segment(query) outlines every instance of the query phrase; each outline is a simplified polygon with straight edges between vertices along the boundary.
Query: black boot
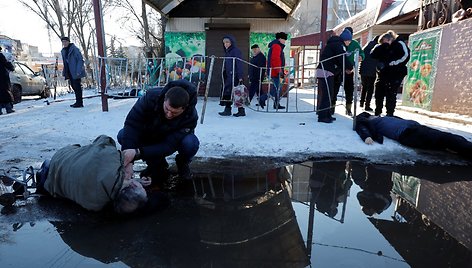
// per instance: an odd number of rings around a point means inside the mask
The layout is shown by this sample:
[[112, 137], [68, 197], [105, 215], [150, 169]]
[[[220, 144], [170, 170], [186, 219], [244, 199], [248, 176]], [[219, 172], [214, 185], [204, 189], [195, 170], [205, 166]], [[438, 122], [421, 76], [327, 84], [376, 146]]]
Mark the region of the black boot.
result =
[[224, 116], [230, 116], [231, 114], [231, 106], [227, 107], [229, 106], [226, 106], [223, 112], [219, 112], [219, 115]]
[[233, 116], [238, 117], [247, 115], [245, 113], [245, 109], [243, 107], [239, 107], [241, 108], [238, 108], [238, 112], [234, 114], [233, 115]]
[[346, 104], [346, 115], [351, 116], [352, 116], [352, 110], [351, 112], [352, 104]]
[[191, 173], [188, 160], [182, 159], [182, 155], [178, 154], [175, 159], [178, 171], [178, 174], [180, 178], [185, 180], [187, 179], [191, 179], [192, 176]]
[[285, 107], [281, 105], [279, 104], [281, 103], [275, 102], [274, 103], [273, 108], [276, 109], [285, 109]]

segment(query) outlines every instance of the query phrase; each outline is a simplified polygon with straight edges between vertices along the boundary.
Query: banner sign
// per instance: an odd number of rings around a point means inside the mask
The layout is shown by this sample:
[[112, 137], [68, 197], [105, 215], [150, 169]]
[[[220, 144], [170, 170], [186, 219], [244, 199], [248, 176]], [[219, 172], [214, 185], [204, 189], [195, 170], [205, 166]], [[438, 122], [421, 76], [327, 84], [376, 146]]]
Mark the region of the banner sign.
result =
[[440, 29], [419, 33], [410, 36], [409, 41], [409, 47], [411, 51], [410, 60], [408, 64], [408, 74], [405, 82], [402, 99], [403, 99], [403, 105], [430, 110], [437, 68], [437, 61], [439, 54], [442, 29]]

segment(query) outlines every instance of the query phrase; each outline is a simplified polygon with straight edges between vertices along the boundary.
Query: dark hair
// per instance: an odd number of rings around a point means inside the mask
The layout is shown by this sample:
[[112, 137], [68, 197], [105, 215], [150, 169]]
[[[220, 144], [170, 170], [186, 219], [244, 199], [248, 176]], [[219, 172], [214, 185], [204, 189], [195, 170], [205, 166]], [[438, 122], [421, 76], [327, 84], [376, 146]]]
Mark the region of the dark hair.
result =
[[278, 32], [278, 34], [277, 32], [275, 36], [276, 38], [277, 39], [282, 39], [287, 40], [288, 36], [286, 33], [282, 32]]
[[174, 108], [178, 108], [182, 107], [184, 108], [188, 106], [189, 100], [189, 95], [187, 91], [183, 88], [178, 86], [174, 86], [167, 91], [165, 95], [165, 101], [169, 100], [169, 105]]
[[255, 44], [251, 46], [251, 49], [258, 48], [259, 48], [258, 44]]
[[70, 38], [65, 36], [63, 36], [62, 38], [61, 36], [61, 41], [66, 41], [70, 42]]

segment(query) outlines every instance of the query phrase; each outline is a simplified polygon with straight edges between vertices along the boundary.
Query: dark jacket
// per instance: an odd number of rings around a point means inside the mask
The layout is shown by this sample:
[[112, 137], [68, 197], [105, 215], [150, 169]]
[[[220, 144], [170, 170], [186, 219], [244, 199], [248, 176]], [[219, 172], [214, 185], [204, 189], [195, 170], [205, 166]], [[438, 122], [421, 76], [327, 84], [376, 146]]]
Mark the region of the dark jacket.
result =
[[376, 69], [378, 62], [376, 59], [372, 58], [371, 54], [370, 54], [373, 48], [377, 43], [377, 39], [373, 39], [375, 40], [370, 41], [363, 49], [365, 56], [364, 60], [360, 63], [360, 72], [361, 76], [371, 77], [375, 77], [376, 75]]
[[8, 103], [13, 102], [13, 97], [11, 91], [11, 84], [9, 75], [9, 71], [14, 71], [14, 68], [11, 62], [7, 61], [7, 60], [3, 54], [4, 53], [0, 53], [0, 103]]
[[84, 61], [81, 53], [77, 47], [72, 43], [68, 47], [61, 50], [61, 54], [63, 59], [64, 66], [62, 75], [67, 79], [78, 79], [82, 78], [86, 76]]
[[119, 192], [123, 182], [124, 178], [123, 158], [121, 152], [117, 150], [115, 141], [110, 137], [102, 135], [95, 139], [93, 143], [85, 146], [75, 145], [70, 145], [60, 149], [53, 156], [50, 163], [47, 179], [43, 187], [54, 197], [58, 196], [72, 200], [86, 209], [94, 211], [99, 211], [115, 199]]
[[268, 68], [272, 68], [270, 76], [274, 78], [277, 77], [281, 77], [279, 76], [283, 74], [283, 68], [278, 68], [281, 67], [285, 67], [285, 56], [283, 50], [285, 47], [285, 45], [281, 43], [278, 39], [274, 39], [276, 40], [271, 41], [268, 46], [269, 47], [268, 58], [267, 66]]
[[[198, 116], [195, 106], [197, 102], [197, 91], [195, 85], [186, 80], [181, 79], [169, 82], [163, 89], [156, 89], [148, 90], [146, 94], [138, 99], [127, 116], [124, 124], [122, 142], [122, 149], [140, 148], [141, 155], [144, 160], [151, 158], [164, 157], [173, 153], [183, 138], [188, 134], [193, 133], [197, 124]], [[183, 88], [189, 93], [189, 104], [183, 113], [177, 117], [170, 120], [166, 119], [163, 109], [165, 93], [174, 86], [178, 86]]]
[[410, 56], [410, 51], [405, 42], [398, 38], [391, 43], [393, 44], [378, 44], [372, 49], [371, 54], [372, 58], [379, 60], [377, 71], [379, 78], [383, 78], [389, 80], [402, 80], [407, 73], [407, 69], [406, 64], [408, 63]]
[[251, 81], [255, 81], [264, 80], [266, 71], [265, 72], [266, 63], [266, 59], [265, 55], [261, 52], [259, 52], [259, 53], [251, 58], [250, 63], [256, 66], [261, 67], [259, 68], [255, 67], [251, 65], [249, 65], [249, 80]]
[[[329, 71], [335, 75], [336, 75], [342, 72], [343, 64], [343, 56], [333, 57], [340, 54], [346, 53], [346, 48], [342, 39], [338, 36], [333, 36], [328, 39], [327, 43], [320, 56], [320, 62], [316, 69], [323, 69]], [[346, 55], [344, 57], [345, 70], [352, 70], [353, 68], [352, 64], [349, 61]]]
[[383, 136], [377, 132], [375, 125], [371, 120], [375, 117], [366, 112], [362, 112], [362, 113], [356, 116], [356, 125], [355, 129], [357, 133], [361, 138], [364, 142], [366, 138], [370, 137], [376, 142], [380, 144], [383, 144]]
[[[231, 46], [227, 49], [223, 47], [225, 52], [225, 57], [232, 57], [242, 59], [242, 54], [239, 48], [237, 47], [235, 38], [231, 35], [227, 35], [223, 38], [228, 38], [231, 42]], [[233, 74], [233, 59], [225, 59], [224, 62], [224, 72], [226, 81], [231, 81], [231, 78]], [[235, 61], [235, 70], [234, 77], [235, 81], [237, 81], [243, 79], [243, 62], [240, 60], [235, 59], [234, 63]]]

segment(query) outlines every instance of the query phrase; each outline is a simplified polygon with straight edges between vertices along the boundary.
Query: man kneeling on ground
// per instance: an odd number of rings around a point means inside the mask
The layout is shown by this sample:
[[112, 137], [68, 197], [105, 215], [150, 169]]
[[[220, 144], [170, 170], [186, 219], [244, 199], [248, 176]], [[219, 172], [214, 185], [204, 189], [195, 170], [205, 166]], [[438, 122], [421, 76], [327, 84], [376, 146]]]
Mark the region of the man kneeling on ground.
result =
[[154, 183], [165, 181], [169, 177], [168, 164], [165, 158], [178, 151], [175, 160], [178, 170], [179, 177], [183, 179], [191, 179], [189, 164], [199, 148], [199, 141], [194, 132], [198, 118], [195, 106], [197, 102], [197, 90], [193, 84], [185, 80], [170, 81], [163, 89], [152, 89], [147, 91], [145, 95], [139, 98], [128, 114], [124, 123], [124, 127], [118, 133], [118, 142], [122, 145], [122, 149], [134, 149], [129, 155], [131, 161], [141, 159], [145, 161], [148, 166], [141, 174], [142, 177], [151, 177]]
[[61, 197], [72, 200], [87, 210], [98, 211], [113, 203], [114, 210], [120, 214], [133, 212], [143, 207], [149, 199], [143, 186], [150, 185], [151, 181], [140, 180], [139, 182], [133, 178], [132, 162], [126, 160], [125, 154], [130, 152], [117, 150], [115, 141], [108, 136], [102, 135], [95, 139], [92, 144], [84, 146], [77, 145], [70, 145], [60, 149], [55, 153], [50, 161], [45, 161], [36, 175], [38, 193], [48, 193], [54, 197]]
[[472, 159], [472, 143], [463, 137], [458, 135], [442, 131], [422, 125], [414, 120], [407, 120], [394, 116], [383, 117], [370, 115], [369, 113], [363, 112], [356, 117], [356, 131], [363, 141], [369, 145], [375, 142], [382, 144], [384, 136], [397, 141], [403, 145], [419, 149], [447, 151], [456, 153], [466, 158]]

